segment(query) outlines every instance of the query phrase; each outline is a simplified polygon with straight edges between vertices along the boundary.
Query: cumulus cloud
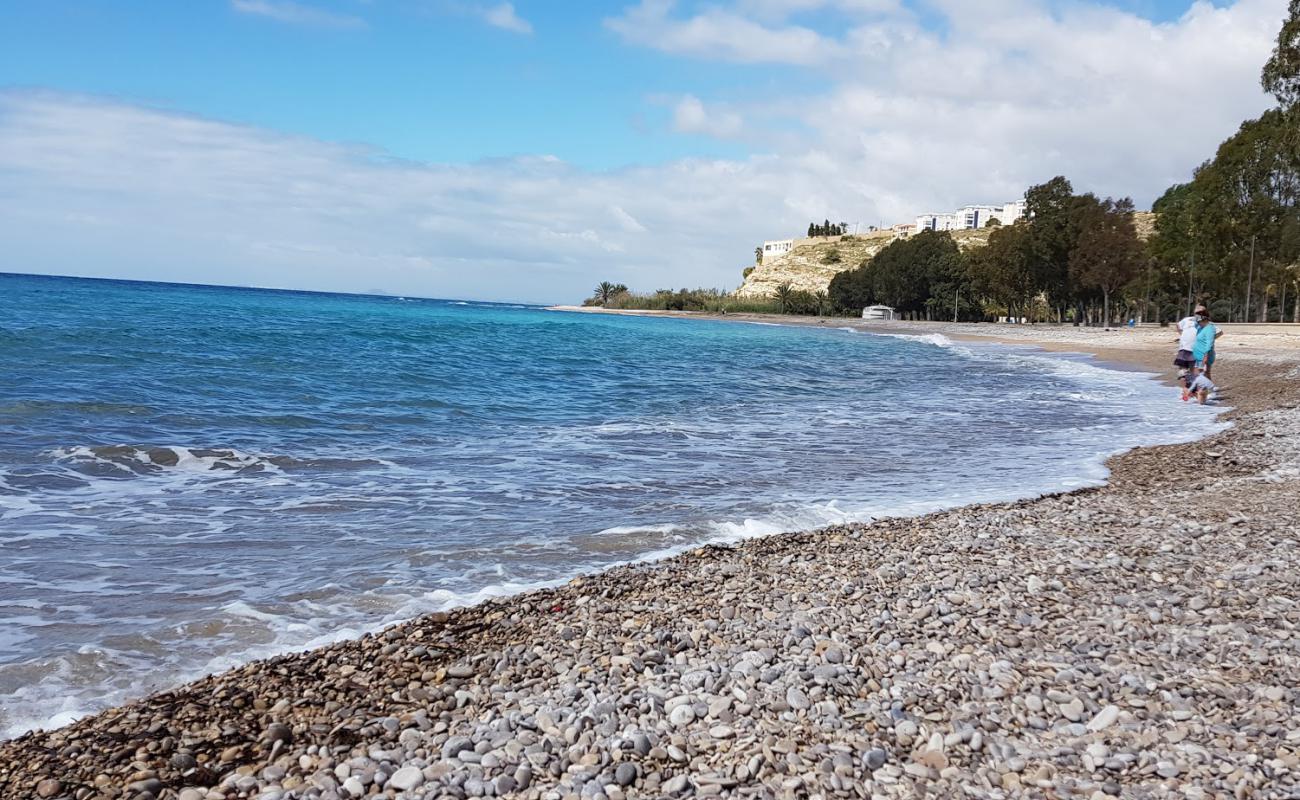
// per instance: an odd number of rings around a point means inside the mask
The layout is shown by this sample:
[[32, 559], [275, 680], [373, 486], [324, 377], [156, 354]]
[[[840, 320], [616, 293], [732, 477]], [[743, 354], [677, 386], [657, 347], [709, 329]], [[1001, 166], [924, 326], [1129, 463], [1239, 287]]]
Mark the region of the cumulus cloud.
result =
[[731, 111], [706, 109], [705, 105], [694, 95], [686, 95], [675, 105], [673, 113], [673, 129], [680, 133], [702, 134], [719, 138], [733, 138], [743, 131], [743, 121], [740, 115]]
[[695, 16], [677, 17], [673, 15], [674, 0], [643, 0], [640, 4], [625, 10], [622, 15], [605, 19], [605, 26], [628, 42], [651, 47], [667, 52], [702, 58], [721, 59], [742, 63], [773, 63], [797, 65], [812, 65], [826, 62], [840, 55], [841, 45], [807, 28], [796, 25], [768, 26], [738, 11], [711, 6]]
[[533, 33], [533, 27], [528, 21], [518, 16], [512, 3], [504, 2], [497, 5], [483, 9], [483, 16], [487, 23], [495, 27], [513, 32], [527, 35]]
[[304, 5], [287, 0], [231, 0], [231, 5], [234, 10], [241, 13], [268, 18], [284, 23], [309, 26], [335, 28], [358, 28], [365, 27], [365, 22], [357, 16], [337, 13]]
[[[837, 212], [873, 223], [903, 220], [925, 209], [1014, 198], [1029, 184], [1064, 173], [1081, 189], [1132, 196], [1147, 204], [1172, 182], [1188, 179], [1190, 172], [1241, 120], [1259, 113], [1269, 103], [1258, 87], [1258, 73], [1285, 12], [1285, 0], [1240, 0], [1225, 8], [1198, 1], [1178, 20], [1160, 24], [1108, 6], [1073, 4], [1061, 7], [1038, 0], [993, 0], [975, 5], [961, 0], [934, 0], [929, 6], [944, 19], [937, 31], [892, 3], [875, 0], [836, 3], [831, 0], [738, 0], [687, 14], [666, 0], [645, 0], [606, 24], [632, 42], [663, 51], [734, 62], [742, 42], [717, 24], [719, 20], [741, 17], [776, 36], [797, 13], [833, 6], [849, 20], [834, 37], [822, 35], [800, 55], [778, 58], [781, 49], [754, 46], [747, 60], [771, 59], [805, 64], [822, 73], [829, 88], [821, 96], [766, 97], [762, 113], [746, 124], [745, 136], [761, 140], [764, 119], [776, 130], [810, 131], [780, 150], [786, 164], [834, 163], [840, 166], [839, 182], [870, 202]], [[675, 130], [699, 133], [709, 118], [703, 106], [687, 99], [674, 116]]]

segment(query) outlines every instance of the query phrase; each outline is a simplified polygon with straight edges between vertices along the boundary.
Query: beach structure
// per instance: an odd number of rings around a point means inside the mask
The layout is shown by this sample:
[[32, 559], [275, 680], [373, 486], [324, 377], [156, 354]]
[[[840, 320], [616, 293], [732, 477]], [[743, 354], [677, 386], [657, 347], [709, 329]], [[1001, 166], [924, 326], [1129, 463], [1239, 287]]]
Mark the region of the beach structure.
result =
[[867, 320], [893, 320], [895, 311], [892, 307], [881, 305], [873, 305], [863, 309], [862, 314], [862, 319]]
[[917, 217], [915, 225], [915, 231], [925, 230], [944, 231], [981, 228], [986, 226], [990, 220], [995, 220], [1002, 225], [1010, 225], [1025, 215], [1025, 205], [1023, 201], [1011, 201], [1001, 206], [981, 205], [968, 205], [950, 213], [925, 214]]

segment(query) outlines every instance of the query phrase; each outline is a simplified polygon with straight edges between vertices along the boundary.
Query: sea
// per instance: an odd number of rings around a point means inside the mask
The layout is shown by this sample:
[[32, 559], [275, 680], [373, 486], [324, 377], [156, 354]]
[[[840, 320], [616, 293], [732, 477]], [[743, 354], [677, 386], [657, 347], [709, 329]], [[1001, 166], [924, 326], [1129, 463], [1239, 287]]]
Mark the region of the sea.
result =
[[928, 337], [874, 335], [837, 325], [801, 326], [569, 313], [525, 305], [0, 274], [0, 738], [48, 727], [241, 663], [362, 634], [423, 613], [564, 582], [578, 574], [717, 542], [1099, 485], [1107, 456], [1135, 446], [1188, 441], [1219, 429], [1214, 410], [1179, 404], [1176, 391], [1144, 374], [1108, 368], [1087, 358]]

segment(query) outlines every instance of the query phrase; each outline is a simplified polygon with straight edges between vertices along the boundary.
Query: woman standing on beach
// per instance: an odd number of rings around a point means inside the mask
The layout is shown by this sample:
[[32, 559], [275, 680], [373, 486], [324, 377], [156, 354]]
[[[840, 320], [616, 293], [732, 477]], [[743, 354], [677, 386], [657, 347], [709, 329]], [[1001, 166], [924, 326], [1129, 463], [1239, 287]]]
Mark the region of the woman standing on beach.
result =
[[1194, 345], [1193, 358], [1195, 366], [1193, 371], [1194, 379], [1189, 386], [1189, 394], [1197, 396], [1201, 404], [1205, 404], [1209, 396], [1216, 388], [1212, 382], [1210, 372], [1214, 359], [1214, 343], [1219, 333], [1207, 308], [1201, 307], [1196, 310], [1199, 323]]

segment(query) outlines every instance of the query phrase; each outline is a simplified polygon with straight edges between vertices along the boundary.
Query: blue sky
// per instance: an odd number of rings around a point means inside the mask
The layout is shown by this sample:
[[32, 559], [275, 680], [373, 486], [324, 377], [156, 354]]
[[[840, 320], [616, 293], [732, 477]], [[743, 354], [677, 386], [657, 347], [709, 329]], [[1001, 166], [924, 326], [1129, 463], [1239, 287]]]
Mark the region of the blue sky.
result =
[[[532, 32], [506, 29], [489, 24], [475, 9], [497, 5], [413, 0], [353, 0], [252, 4], [244, 11], [226, 0], [80, 0], [2, 3], [5, 24], [0, 27], [0, 75], [7, 84], [106, 95], [329, 140], [371, 143], [404, 158], [451, 162], [543, 152], [594, 169], [696, 156], [733, 156], [751, 151], [746, 145], [699, 136], [665, 135], [670, 109], [656, 98], [687, 94], [751, 99], [818, 94], [825, 86], [820, 70], [684, 59], [625, 44], [603, 21], [619, 13], [619, 3], [518, 1], [514, 11]], [[1112, 4], [1160, 21], [1178, 18], [1191, 4], [1185, 0], [1126, 0]], [[830, 35], [848, 23], [842, 11], [820, 9], [791, 16], [790, 22]], [[932, 29], [943, 23], [919, 3], [909, 4]], [[300, 20], [279, 18], [270, 15], [279, 7], [299, 12]]]
[[1267, 106], [1256, 79], [1285, 8], [1285, 0], [1219, 2], [1040, 0], [758, 0], [506, 3], [495, 0], [42, 0], [0, 0], [0, 236], [4, 270], [538, 301], [578, 299], [592, 281], [608, 278], [646, 289], [669, 285], [733, 287], [758, 240], [792, 235], [813, 218], [889, 224], [961, 203], [1011, 200], [1031, 184], [1064, 173], [1080, 188], [1149, 202], [1198, 164], [1240, 121]]

